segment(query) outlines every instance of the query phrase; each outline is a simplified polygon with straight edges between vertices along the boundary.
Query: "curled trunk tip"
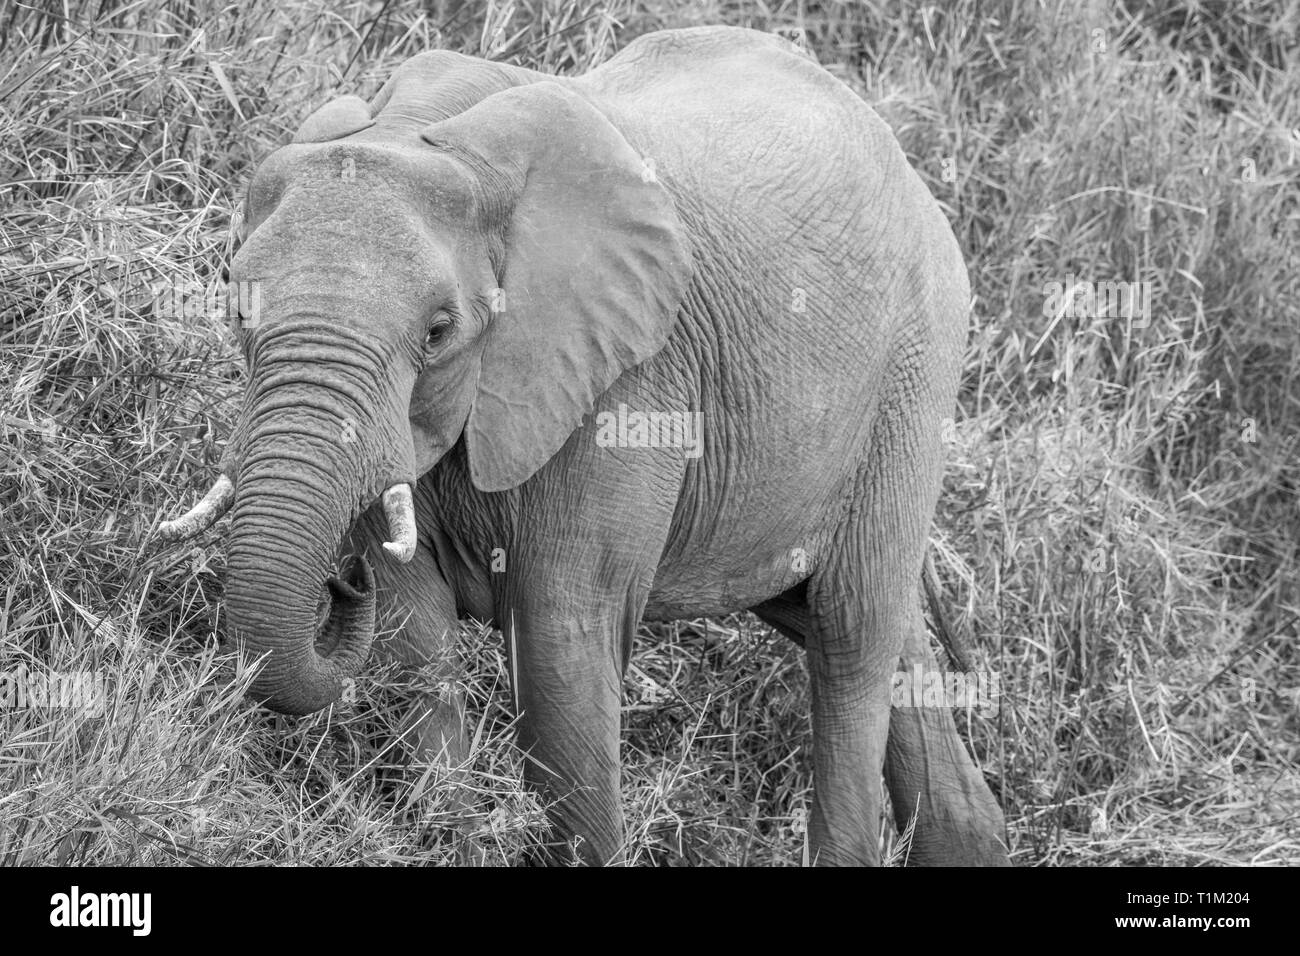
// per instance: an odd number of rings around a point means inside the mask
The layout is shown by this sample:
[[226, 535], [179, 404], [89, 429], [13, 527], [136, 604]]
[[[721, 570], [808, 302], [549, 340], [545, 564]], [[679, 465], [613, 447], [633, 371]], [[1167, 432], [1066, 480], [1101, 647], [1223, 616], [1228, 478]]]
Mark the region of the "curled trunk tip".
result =
[[[352, 556], [345, 561], [338, 575], [327, 582], [331, 603], [329, 614], [319, 634], [310, 643], [278, 652], [273, 649], [252, 687], [251, 696], [277, 712], [293, 715], [311, 714], [338, 700], [347, 681], [358, 673], [366, 660], [373, 640], [375, 624], [375, 586], [372, 569], [364, 557]], [[266, 652], [259, 643], [254, 643], [246, 650], [254, 660]]]

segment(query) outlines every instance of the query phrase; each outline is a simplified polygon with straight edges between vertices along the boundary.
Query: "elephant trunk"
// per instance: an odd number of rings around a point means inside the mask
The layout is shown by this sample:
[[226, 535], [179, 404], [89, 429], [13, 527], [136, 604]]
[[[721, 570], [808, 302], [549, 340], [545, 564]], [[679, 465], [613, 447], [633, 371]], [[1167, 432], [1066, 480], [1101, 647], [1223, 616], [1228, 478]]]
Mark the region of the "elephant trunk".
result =
[[358, 342], [337, 332], [300, 335], [278, 333], [273, 343], [260, 343], [240, 428], [238, 472], [229, 546], [226, 603], [229, 628], [248, 660], [262, 660], [250, 694], [274, 710], [289, 714], [309, 714], [334, 702], [368, 656], [375, 629], [375, 586], [372, 571], [364, 556], [347, 557], [337, 575], [332, 572], [340, 543], [359, 514], [391, 484], [408, 482], [409, 439], [395, 423], [380, 360], [365, 361]]

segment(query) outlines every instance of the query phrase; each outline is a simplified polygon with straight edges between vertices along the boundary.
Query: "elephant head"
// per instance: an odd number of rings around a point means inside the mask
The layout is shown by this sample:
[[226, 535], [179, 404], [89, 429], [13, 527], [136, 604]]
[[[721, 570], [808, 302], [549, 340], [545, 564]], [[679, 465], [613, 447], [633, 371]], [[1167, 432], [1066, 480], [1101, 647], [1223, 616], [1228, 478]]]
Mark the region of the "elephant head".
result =
[[334, 573], [341, 542], [361, 513], [382, 499], [392, 537], [381, 560], [408, 560], [417, 544], [410, 486], [463, 438], [473, 484], [482, 492], [503, 492], [525, 481], [551, 459], [617, 376], [662, 349], [673, 327], [690, 273], [691, 256], [671, 199], [640, 156], [598, 108], [559, 82], [541, 82], [498, 91], [438, 122], [413, 122], [410, 107], [372, 117], [365, 102], [347, 97], [316, 111], [293, 140], [262, 163], [247, 191], [245, 238], [231, 265], [231, 282], [261, 292], [257, 314], [241, 314], [238, 333], [248, 364], [247, 392], [217, 486], [191, 514], [163, 526], [163, 537], [177, 538], [209, 524], [227, 507], [232, 511], [226, 599], [228, 626], [250, 659], [263, 659], [252, 694], [278, 712], [305, 714], [330, 704], [367, 655], [374, 631], [375, 578], [365, 556], [352, 556]]

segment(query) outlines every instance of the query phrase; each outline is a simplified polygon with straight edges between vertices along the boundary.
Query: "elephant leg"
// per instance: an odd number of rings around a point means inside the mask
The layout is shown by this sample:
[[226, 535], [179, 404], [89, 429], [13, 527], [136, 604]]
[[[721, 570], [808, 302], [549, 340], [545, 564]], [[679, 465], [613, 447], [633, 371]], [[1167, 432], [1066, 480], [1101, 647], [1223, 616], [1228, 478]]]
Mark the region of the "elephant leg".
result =
[[923, 361], [924, 351], [903, 351], [886, 381], [854, 483], [843, 490], [847, 506], [807, 585], [809, 628], [805, 645], [811, 685], [814, 758], [814, 798], [809, 827], [809, 858], [816, 864], [876, 864], [879, 860], [878, 834], [883, 810], [881, 784], [890, 727], [892, 679], [907, 637], [919, 633], [922, 625], [917, 590], [927, 538], [940, 483], [942, 447], [933, 409], [940, 405], [909, 363]]
[[809, 837], [810, 860], [817, 865], [878, 864], [877, 834], [882, 816], [880, 781], [885, 756], [898, 757], [885, 743], [891, 731], [890, 694], [892, 675], [901, 647], [901, 637], [912, 622], [907, 601], [898, 599], [910, 592], [895, 579], [896, 561], [874, 561], [869, 571], [865, 562], [865, 543], [851, 535], [837, 543], [834, 555], [812, 580], [753, 608], [754, 614], [806, 649], [812, 688], [815, 786]]
[[856, 531], [843, 536], [823, 567], [814, 574], [809, 587], [809, 633], [805, 646], [811, 686], [814, 757], [814, 795], [809, 827], [809, 854], [814, 865], [876, 865], [879, 861], [877, 838], [883, 809], [880, 784], [889, 727], [890, 684], [903, 633], [910, 623], [895, 572], [896, 560], [876, 561], [869, 570], [863, 561], [868, 547]]
[[[895, 707], [891, 708], [884, 772], [900, 834], [917, 814], [907, 865], [1007, 865], [1008, 857], [1000, 838], [1005, 828], [1002, 812], [968, 753], [947, 708]], [[811, 627], [803, 585], [751, 609], [762, 620], [801, 646], [806, 646]], [[937, 663], [921, 627], [909, 630], [900, 656], [899, 671], [910, 675], [918, 665], [924, 671], [937, 669]]]
[[[948, 706], [897, 706], [892, 709], [885, 767], [885, 776], [900, 834], [915, 813], [916, 822], [907, 861], [908, 865], [1009, 865], [1002, 837], [1006, 829], [1003, 814], [981, 774], [968, 755]], [[906, 674], [937, 671], [937, 661], [920, 628], [907, 632], [899, 669]]]
[[[573, 846], [580, 861], [597, 865], [620, 862], [625, 848], [619, 755], [623, 675], [668, 536], [685, 462], [676, 449], [606, 449], [591, 441], [573, 441], [568, 447], [569, 469], [547, 474], [522, 505], [515, 542], [506, 558], [507, 570], [494, 584], [494, 612], [511, 660], [519, 722], [518, 741], [525, 754], [525, 781], [542, 796], [559, 843]], [[643, 396], [634, 400], [642, 407], [662, 407], [663, 400]], [[563, 849], [551, 853], [552, 860], [570, 855]]]
[[[380, 547], [386, 538], [383, 516], [373, 509], [358, 520], [351, 538], [352, 549], [366, 554], [374, 569], [377, 595], [376, 630], [389, 636], [375, 643], [376, 649], [398, 664], [403, 677], [420, 690], [403, 724], [402, 734], [418, 761], [436, 761], [449, 768], [459, 768], [467, 759], [468, 747], [464, 724], [465, 701], [462, 669], [456, 654], [455, 641], [459, 632], [454, 597], [438, 566], [434, 553], [423, 534], [411, 562], [399, 564]], [[420, 499], [417, 495], [417, 527], [428, 527], [421, 520]]]
[[611, 621], [579, 615], [547, 613], [536, 605], [518, 607], [502, 629], [517, 677], [515, 692], [519, 717], [518, 744], [525, 755], [525, 783], [541, 796], [557, 840], [546, 852], [546, 862], [567, 863], [574, 858], [587, 865], [605, 865], [618, 860], [623, 847], [624, 827], [620, 783], [619, 743], [622, 694], [622, 663], [616, 646], [623, 638]]

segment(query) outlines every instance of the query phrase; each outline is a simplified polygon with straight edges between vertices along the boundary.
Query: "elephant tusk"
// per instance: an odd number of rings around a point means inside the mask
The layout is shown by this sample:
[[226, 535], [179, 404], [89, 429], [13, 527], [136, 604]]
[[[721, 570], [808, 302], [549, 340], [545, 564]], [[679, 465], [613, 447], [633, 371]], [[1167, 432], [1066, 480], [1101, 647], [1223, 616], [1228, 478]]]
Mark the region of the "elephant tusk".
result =
[[384, 543], [383, 548], [401, 563], [407, 563], [412, 559], [415, 553], [417, 541], [412, 493], [409, 484], [401, 483], [388, 488], [383, 494], [382, 498], [391, 540]]
[[188, 513], [178, 518], [162, 522], [155, 533], [156, 537], [165, 542], [173, 542], [192, 538], [208, 528], [229, 510], [234, 500], [235, 492], [233, 484], [227, 476], [221, 475], [200, 502], [193, 507]]

